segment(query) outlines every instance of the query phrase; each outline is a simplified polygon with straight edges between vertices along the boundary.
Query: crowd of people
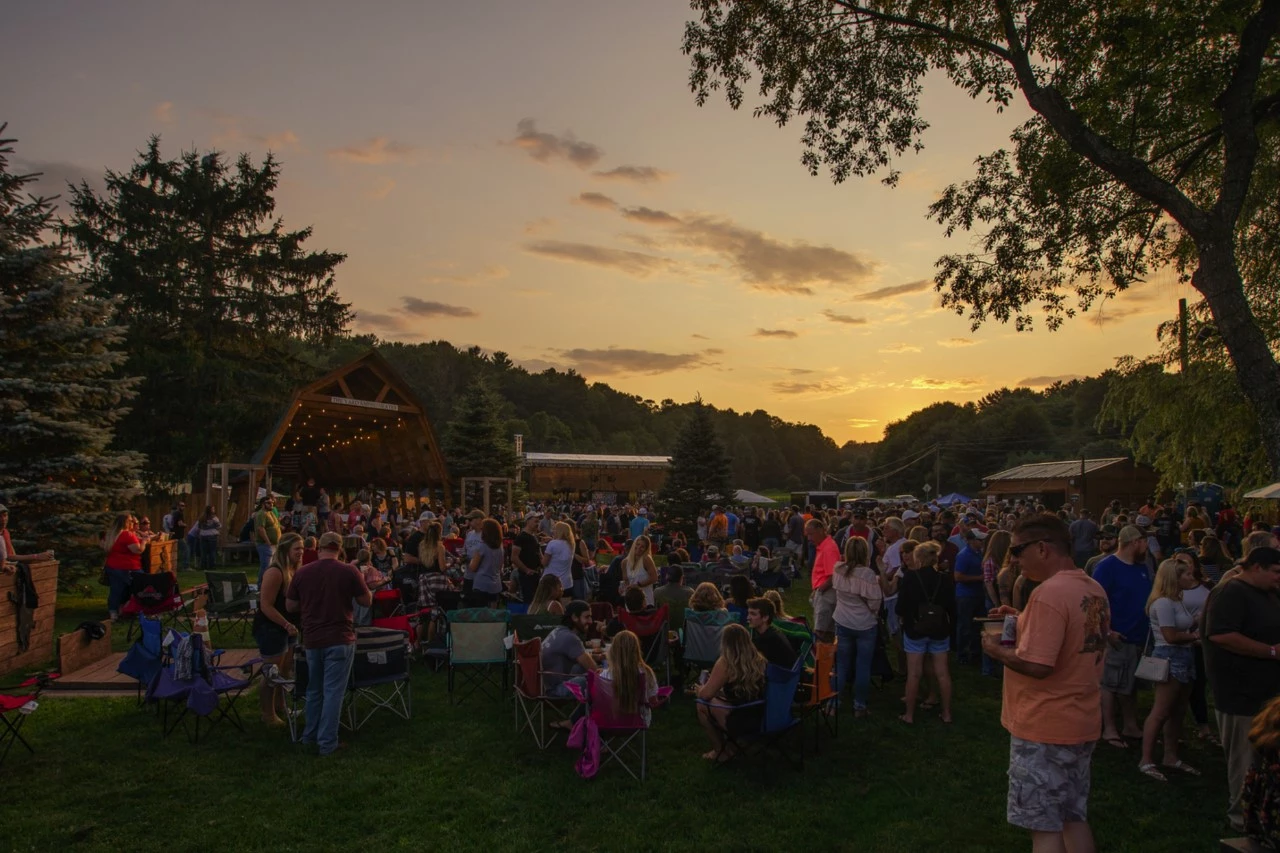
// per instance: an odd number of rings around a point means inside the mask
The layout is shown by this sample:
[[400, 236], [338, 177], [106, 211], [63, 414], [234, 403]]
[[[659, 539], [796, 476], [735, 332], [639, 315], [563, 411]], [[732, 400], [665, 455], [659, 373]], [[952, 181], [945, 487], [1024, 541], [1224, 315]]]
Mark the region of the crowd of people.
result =
[[[286, 676], [300, 634], [311, 673], [306, 740], [326, 755], [338, 748], [337, 715], [357, 624], [366, 616], [375, 591], [406, 570], [418, 577], [422, 606], [512, 607], [561, 619], [542, 647], [549, 694], [562, 695], [592, 671], [623, 673], [619, 699], [647, 714], [656, 684], [634, 633], [592, 619], [592, 600], [642, 615], [665, 605], [678, 638], [687, 613], [723, 620], [719, 660], [687, 691], [696, 694], [713, 761], [731, 757], [728, 734], [756, 726], [766, 664], [792, 668], [810, 640], [836, 643], [835, 714], [848, 690], [855, 719], [872, 714], [870, 687], [877, 665], [906, 675], [899, 720], [907, 726], [932, 709], [948, 724], [954, 716], [953, 664], [1004, 680], [1002, 722], [1011, 734], [1008, 820], [1033, 832], [1038, 849], [1092, 850], [1086, 811], [1094, 744], [1136, 752], [1141, 776], [1155, 783], [1201, 772], [1181, 758], [1177, 745], [1188, 709], [1200, 738], [1223, 745], [1228, 771], [1229, 819], [1234, 828], [1260, 832], [1258, 799], [1280, 795], [1280, 761], [1271, 745], [1280, 739], [1262, 723], [1280, 714], [1264, 711], [1280, 692], [1280, 551], [1273, 530], [1232, 510], [1155, 503], [1129, 511], [1113, 503], [1096, 523], [1089, 511], [1068, 506], [1054, 513], [1030, 501], [929, 505], [858, 504], [840, 509], [711, 507], [688, 532], [664, 528], [645, 506], [545, 502], [487, 512], [434, 505], [408, 519], [396, 502], [360, 495], [344, 511], [311, 482], [283, 505], [266, 495], [247, 525], [260, 562], [260, 601], [253, 632], [262, 654]], [[131, 516], [122, 516], [110, 543], [106, 570], [118, 605], [119, 574], [133, 569], [142, 539]], [[813, 620], [788, 616], [779, 589], [808, 582]], [[275, 724], [283, 711], [283, 695], [269, 687], [262, 691], [262, 718]], [[202, 539], [220, 524], [209, 507], [186, 534]], [[1135, 697], [1141, 682], [1152, 683], [1155, 698], [1144, 720]], [[687, 571], [712, 569], [718, 582], [685, 586]], [[982, 624], [1015, 616], [1012, 641]], [[1216, 719], [1210, 719], [1205, 694], [1212, 689]], [[592, 648], [593, 635], [606, 638], [605, 648]]]

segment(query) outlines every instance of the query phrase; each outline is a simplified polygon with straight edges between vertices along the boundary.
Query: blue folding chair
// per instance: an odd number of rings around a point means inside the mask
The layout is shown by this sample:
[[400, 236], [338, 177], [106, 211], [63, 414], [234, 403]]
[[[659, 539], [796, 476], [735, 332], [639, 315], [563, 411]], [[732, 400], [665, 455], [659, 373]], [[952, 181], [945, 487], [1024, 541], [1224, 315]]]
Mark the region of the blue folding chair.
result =
[[804, 762], [804, 737], [797, 737], [798, 750], [795, 758], [785, 749], [785, 739], [793, 732], [799, 732], [802, 720], [794, 714], [794, 706], [803, 668], [803, 659], [799, 658], [790, 669], [767, 664], [765, 674], [766, 682], [764, 698], [737, 706], [729, 706], [710, 700], [698, 699], [698, 703], [711, 707], [732, 708], [731, 714], [753, 709], [761, 709], [761, 720], [758, 730], [734, 733], [731, 726], [722, 727], [716, 724], [722, 738], [721, 754], [732, 746], [735, 757], [756, 757], [768, 754], [777, 755], [802, 770]]
[[143, 692], [152, 682], [161, 669], [163, 662], [162, 642], [163, 638], [163, 624], [158, 618], [139, 617], [138, 624], [140, 636], [131, 646], [117, 668], [118, 672], [137, 680], [137, 701], [140, 706], [143, 702]]

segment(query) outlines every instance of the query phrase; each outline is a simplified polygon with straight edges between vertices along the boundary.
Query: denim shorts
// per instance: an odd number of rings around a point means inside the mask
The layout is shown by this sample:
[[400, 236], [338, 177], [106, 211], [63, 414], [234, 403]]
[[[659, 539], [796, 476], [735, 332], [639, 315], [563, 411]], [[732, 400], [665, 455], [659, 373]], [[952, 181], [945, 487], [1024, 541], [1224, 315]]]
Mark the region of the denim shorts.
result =
[[938, 654], [944, 654], [950, 652], [950, 638], [938, 640], [927, 638], [913, 639], [904, 632], [902, 639], [904, 652], [911, 654], [923, 654], [927, 653]]
[[1169, 674], [1171, 679], [1183, 684], [1190, 684], [1196, 680], [1196, 671], [1193, 648], [1186, 646], [1173, 646], [1163, 645], [1154, 647], [1151, 653], [1153, 657], [1169, 660]]

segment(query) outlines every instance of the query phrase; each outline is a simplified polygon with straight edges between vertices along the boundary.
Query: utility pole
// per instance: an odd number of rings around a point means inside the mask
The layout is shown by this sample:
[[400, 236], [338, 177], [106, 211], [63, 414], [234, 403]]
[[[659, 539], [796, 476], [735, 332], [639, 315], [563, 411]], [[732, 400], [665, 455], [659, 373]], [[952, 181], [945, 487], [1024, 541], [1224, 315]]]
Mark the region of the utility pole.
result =
[[941, 495], [940, 486], [940, 454], [941, 446], [939, 443], [935, 448], [935, 478], [934, 476], [935, 495]]
[[1189, 358], [1188, 345], [1188, 313], [1187, 302], [1186, 298], [1180, 298], [1178, 303], [1179, 343], [1179, 349], [1180, 371], [1184, 381], [1187, 375]]

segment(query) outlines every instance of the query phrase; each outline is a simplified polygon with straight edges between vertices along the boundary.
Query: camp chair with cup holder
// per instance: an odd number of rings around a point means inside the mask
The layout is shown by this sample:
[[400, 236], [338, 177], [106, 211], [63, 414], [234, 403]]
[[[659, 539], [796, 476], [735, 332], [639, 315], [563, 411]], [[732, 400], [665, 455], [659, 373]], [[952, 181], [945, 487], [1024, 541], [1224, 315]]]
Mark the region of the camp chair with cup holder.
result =
[[[594, 727], [599, 747], [599, 762], [595, 769], [596, 773], [612, 762], [616, 762], [636, 780], [643, 782], [647, 774], [647, 733], [650, 727], [641, 713], [619, 714], [616, 707], [612, 682], [599, 676], [598, 672], [587, 672], [585, 689], [573, 683], [567, 687], [575, 697], [587, 706], [587, 717], [576, 724], [586, 730], [586, 736], [590, 737], [590, 727]], [[648, 704], [654, 708], [666, 702], [672, 691], [670, 687], [660, 687], [656, 697]], [[637, 696], [643, 697], [647, 689], [641, 673]]]
[[496, 699], [506, 693], [508, 656], [505, 642], [510, 616], [505, 609], [475, 608], [464, 608], [447, 613], [448, 687], [451, 704], [458, 704], [477, 691]]
[[[764, 698], [755, 701], [729, 707], [715, 700], [697, 700], [698, 704], [714, 708], [730, 708], [726, 725], [721, 725], [713, 715], [711, 719], [723, 741], [718, 763], [729, 763], [730, 759], [770, 756], [776, 756], [803, 770], [804, 759], [804, 737], [797, 737], [798, 748], [794, 755], [786, 748], [786, 738], [795, 732], [800, 732], [801, 719], [794, 715], [794, 707], [804, 662], [799, 658], [791, 669], [766, 664]], [[735, 725], [735, 719], [749, 721], [749, 726]]]
[[357, 628], [355, 648], [349, 681], [345, 714], [348, 727], [357, 732], [378, 710], [385, 710], [406, 720], [411, 719], [412, 701], [409, 667], [411, 649], [408, 632], [375, 626]]
[[[239, 698], [257, 676], [256, 668], [261, 662], [261, 658], [255, 658], [242, 664], [231, 666], [220, 666], [215, 663], [221, 653], [206, 654], [201, 634], [182, 635], [171, 629], [165, 647], [165, 663], [153, 679], [147, 693], [147, 701], [160, 703], [163, 735], [168, 737], [180, 724], [191, 743], [198, 743], [202, 730], [207, 734], [224, 720], [243, 732], [244, 727], [237, 708]], [[188, 718], [194, 721], [194, 730], [187, 729]]]
[[668, 640], [669, 612], [668, 605], [664, 604], [650, 613], [632, 613], [624, 609], [617, 614], [617, 618], [623, 628], [635, 634], [640, 642], [645, 662], [657, 673], [663, 673], [665, 677], [663, 683], [670, 684], [671, 680], [670, 653], [670, 645]]
[[513, 633], [520, 641], [527, 641], [536, 638], [545, 639], [550, 632], [562, 624], [562, 617], [550, 614], [521, 614], [511, 616], [510, 625]]
[[160, 619], [164, 625], [175, 628], [181, 626], [185, 620], [188, 630], [191, 613], [191, 601], [184, 597], [179, 588], [176, 575], [172, 572], [163, 572], [151, 574], [139, 571], [130, 573], [130, 597], [120, 608], [119, 616], [123, 619], [131, 619], [131, 624], [126, 639], [131, 641], [139, 618], [143, 616]]
[[726, 610], [700, 611], [686, 609], [683, 644], [683, 663], [686, 670], [710, 669], [714, 665], [720, 654], [720, 640], [724, 627], [734, 620]]
[[838, 738], [838, 696], [832, 682], [835, 671], [837, 643], [816, 642], [813, 646], [813, 667], [805, 671], [798, 695], [802, 718], [814, 717], [814, 742], [815, 752], [819, 751], [824, 730], [833, 738]]
[[204, 607], [211, 624], [220, 626], [223, 621], [230, 622], [232, 628], [238, 628], [238, 637], [244, 638], [253, 619], [257, 600], [250, 587], [246, 573], [227, 571], [207, 571], [205, 575], [208, 597]]
[[137, 681], [137, 703], [143, 705], [143, 691], [147, 689], [164, 664], [164, 651], [162, 647], [164, 628], [159, 619], [142, 616], [138, 619], [139, 637], [130, 647], [117, 667], [117, 672], [133, 678]]
[[[526, 640], [516, 639], [513, 644], [514, 680], [514, 706], [517, 736], [526, 731], [531, 732], [538, 749], [546, 749], [555, 739], [559, 732], [548, 725], [548, 712], [556, 718], [551, 722], [568, 719], [576, 702], [572, 697], [552, 697], [544, 692], [541, 662], [542, 637], [535, 635]], [[517, 638], [523, 636], [517, 632]]]

